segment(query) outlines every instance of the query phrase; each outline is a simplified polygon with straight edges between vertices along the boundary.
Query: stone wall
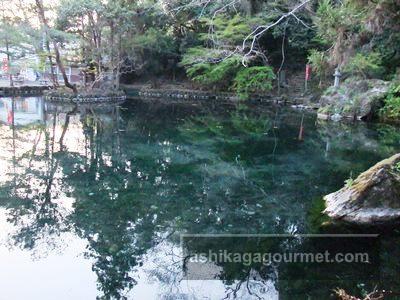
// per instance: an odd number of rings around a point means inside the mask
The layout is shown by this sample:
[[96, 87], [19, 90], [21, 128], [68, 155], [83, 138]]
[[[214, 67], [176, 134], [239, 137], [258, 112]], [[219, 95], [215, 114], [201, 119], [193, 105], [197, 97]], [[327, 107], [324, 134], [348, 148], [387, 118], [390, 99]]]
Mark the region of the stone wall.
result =
[[111, 96], [89, 95], [77, 95], [79, 96], [71, 95], [70, 96], [64, 95], [57, 96], [53, 95], [45, 95], [44, 97], [46, 101], [69, 103], [67, 102], [76, 103], [94, 103], [115, 102], [119, 102], [127, 100], [125, 95], [115, 96]]
[[[129, 98], [154, 99], [166, 99], [189, 100], [223, 100], [238, 101], [239, 97], [235, 94], [231, 93], [218, 93], [195, 90], [173, 90], [153, 89], [139, 88], [124, 86], [122, 87]], [[272, 101], [273, 97], [270, 95], [255, 95], [251, 98], [255, 100], [266, 101]]]
[[49, 89], [49, 87], [45, 86], [17, 86], [13, 87], [1, 87], [0, 90], [0, 96], [35, 96], [42, 95], [44, 91]]

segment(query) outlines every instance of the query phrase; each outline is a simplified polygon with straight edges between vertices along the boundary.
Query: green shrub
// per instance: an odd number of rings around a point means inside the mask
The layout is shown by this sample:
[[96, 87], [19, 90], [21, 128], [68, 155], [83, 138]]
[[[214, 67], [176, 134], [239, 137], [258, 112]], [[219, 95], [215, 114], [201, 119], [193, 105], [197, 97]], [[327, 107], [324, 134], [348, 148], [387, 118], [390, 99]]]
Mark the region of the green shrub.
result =
[[134, 47], [138, 49], [150, 50], [154, 53], [164, 53], [173, 54], [176, 50], [176, 46], [173, 37], [158, 29], [150, 28], [142, 34], [136, 36], [131, 42], [130, 46]]
[[214, 61], [217, 61], [223, 58], [224, 54], [220, 50], [207, 48], [200, 46], [196, 47], [193, 47], [188, 49], [186, 53], [184, 54], [180, 63], [180, 66], [184, 67], [186, 69], [196, 64], [206, 63], [210, 63]]
[[255, 66], [243, 69], [238, 72], [234, 80], [234, 87], [235, 91], [239, 94], [240, 98], [247, 98], [250, 94], [255, 93], [264, 93], [270, 91], [272, 88], [272, 83], [275, 78], [272, 68], [268, 66]]
[[233, 16], [219, 15], [213, 18], [202, 18], [201, 20], [207, 27], [212, 26], [213, 30], [212, 35], [208, 31], [200, 34], [200, 39], [203, 41], [210, 42], [210, 37], [212, 40], [211, 42], [224, 45], [240, 45], [244, 39], [254, 27], [260, 24], [263, 24], [263, 20], [259, 18], [249, 18], [241, 16], [237, 14]]
[[319, 80], [320, 86], [322, 82], [322, 81], [326, 79], [327, 75], [331, 68], [328, 61], [328, 56], [326, 51], [320, 51], [313, 49], [309, 52], [308, 61], [310, 65], [311, 63], [313, 73], [315, 73]]
[[206, 29], [198, 34], [199, 41], [203, 42], [203, 45], [189, 48], [184, 53], [180, 64], [186, 71], [187, 76], [194, 81], [202, 85], [225, 90], [232, 87], [233, 81], [238, 72], [243, 69], [242, 62], [243, 57], [241, 53], [237, 54], [235, 49], [239, 49], [242, 45], [243, 41], [254, 28], [266, 21], [256, 17], [246, 17], [239, 14], [231, 15], [220, 14], [211, 18], [200, 18], [201, 28]]
[[323, 44], [330, 45], [337, 42], [339, 32], [350, 32], [354, 33], [359, 32], [362, 28], [362, 19], [365, 15], [364, 6], [357, 3], [357, 1], [344, 1], [320, 0], [319, 2], [314, 21], [317, 26], [317, 36]]
[[384, 70], [382, 66], [382, 63], [380, 54], [376, 52], [372, 52], [368, 54], [357, 53], [348, 63], [345, 67], [344, 71], [353, 75], [357, 75], [361, 76], [365, 78], [378, 77], [382, 76]]
[[[209, 86], [216, 85], [218, 84], [220, 88], [225, 88], [229, 86], [236, 73], [241, 67], [241, 56], [235, 55], [217, 62], [207, 61], [202, 61], [196, 62], [190, 65], [188, 64], [185, 66], [188, 77], [197, 82], [204, 85]], [[182, 62], [187, 62], [191, 59], [187, 57]]]
[[394, 84], [393, 84], [388, 94], [385, 99], [384, 103], [384, 107], [381, 110], [381, 117], [385, 119], [400, 120], [400, 83], [398, 82]]
[[393, 168], [395, 172], [400, 173], [400, 162], [398, 162]]

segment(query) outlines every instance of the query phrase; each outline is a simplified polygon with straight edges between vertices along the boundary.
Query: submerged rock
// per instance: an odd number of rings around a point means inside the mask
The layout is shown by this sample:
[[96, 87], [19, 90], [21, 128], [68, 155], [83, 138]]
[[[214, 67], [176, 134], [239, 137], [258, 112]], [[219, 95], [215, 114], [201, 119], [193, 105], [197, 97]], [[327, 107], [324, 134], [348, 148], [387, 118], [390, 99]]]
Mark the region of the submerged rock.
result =
[[385, 223], [389, 223], [400, 220], [400, 153], [380, 162], [362, 174], [354, 181], [350, 181], [340, 190], [324, 197], [326, 205], [325, 214], [334, 219], [354, 223], [362, 224]]
[[[390, 83], [382, 80], [374, 79], [359, 79], [349, 78], [338, 88], [330, 87], [320, 99], [320, 107], [318, 111], [319, 116], [337, 121], [343, 118], [352, 119], [370, 119], [376, 115], [378, 111], [383, 105], [383, 100], [389, 89]], [[339, 114], [340, 118], [336, 118]], [[336, 116], [333, 119], [332, 116]]]

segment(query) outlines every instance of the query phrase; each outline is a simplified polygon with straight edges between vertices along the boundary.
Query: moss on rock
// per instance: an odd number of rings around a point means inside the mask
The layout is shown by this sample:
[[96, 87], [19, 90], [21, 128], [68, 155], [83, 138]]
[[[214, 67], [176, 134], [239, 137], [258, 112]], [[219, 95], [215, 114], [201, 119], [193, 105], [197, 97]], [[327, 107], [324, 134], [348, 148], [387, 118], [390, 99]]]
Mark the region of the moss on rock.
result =
[[383, 223], [391, 222], [400, 220], [400, 169], [397, 168], [400, 164], [400, 153], [393, 156], [378, 163], [363, 173], [354, 180], [351, 185], [347, 185], [340, 190], [324, 197], [327, 206], [324, 212], [332, 218], [360, 224], [371, 224], [376, 222]]

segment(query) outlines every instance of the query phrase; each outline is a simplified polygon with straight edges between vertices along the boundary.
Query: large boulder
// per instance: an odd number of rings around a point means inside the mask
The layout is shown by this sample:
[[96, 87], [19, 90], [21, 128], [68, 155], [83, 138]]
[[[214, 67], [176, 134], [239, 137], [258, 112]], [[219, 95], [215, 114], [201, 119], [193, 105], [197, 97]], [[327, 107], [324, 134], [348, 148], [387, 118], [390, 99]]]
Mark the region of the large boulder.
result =
[[324, 197], [326, 208], [323, 212], [334, 219], [353, 223], [364, 224], [391, 223], [396, 221], [400, 221], [400, 153], [380, 162], [362, 174], [353, 181], [348, 181], [345, 187], [338, 191]]
[[349, 78], [338, 88], [330, 87], [323, 95], [320, 99], [320, 107], [318, 111], [318, 117], [325, 119], [339, 120], [343, 118], [350, 119], [369, 119], [375, 116], [380, 108], [383, 106], [383, 100], [388, 92], [390, 86], [390, 82], [376, 79], [359, 79]]

